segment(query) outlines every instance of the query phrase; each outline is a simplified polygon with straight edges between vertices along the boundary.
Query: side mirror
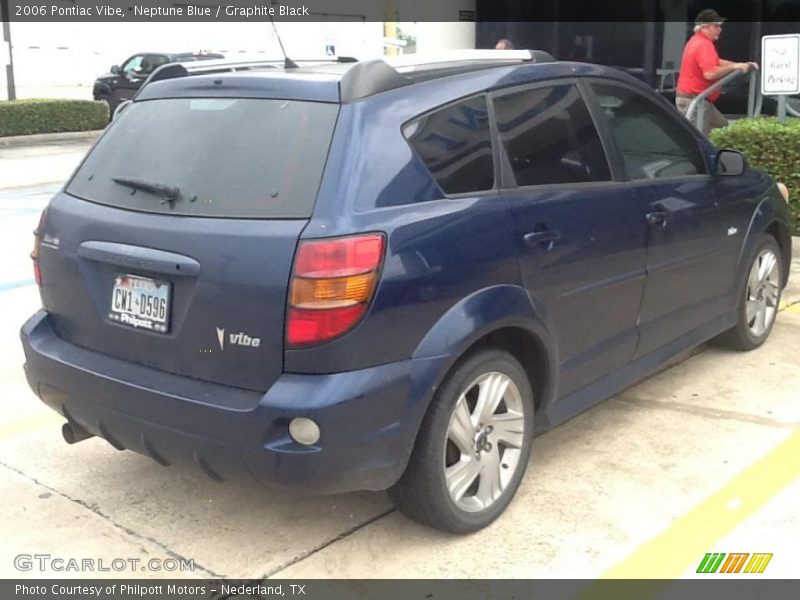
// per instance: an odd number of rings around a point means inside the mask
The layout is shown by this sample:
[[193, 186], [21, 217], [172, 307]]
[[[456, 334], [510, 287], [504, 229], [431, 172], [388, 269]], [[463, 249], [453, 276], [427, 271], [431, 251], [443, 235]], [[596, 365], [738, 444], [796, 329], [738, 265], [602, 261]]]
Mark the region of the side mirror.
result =
[[112, 67], [111, 65], [110, 71], [112, 74], [117, 75], [120, 73], [120, 69], [118, 65], [113, 65]]
[[747, 162], [745, 157], [741, 152], [733, 150], [724, 149], [719, 151], [716, 162], [716, 167], [715, 171], [717, 175], [724, 176], [738, 176], [743, 174], [747, 168]]

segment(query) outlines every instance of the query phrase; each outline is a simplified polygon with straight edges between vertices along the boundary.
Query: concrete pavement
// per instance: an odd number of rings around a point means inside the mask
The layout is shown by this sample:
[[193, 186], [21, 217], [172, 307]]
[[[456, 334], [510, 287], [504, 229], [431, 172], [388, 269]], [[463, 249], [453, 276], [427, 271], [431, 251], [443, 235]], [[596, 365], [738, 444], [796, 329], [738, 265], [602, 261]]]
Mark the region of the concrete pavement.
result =
[[[800, 240], [794, 240], [793, 278], [771, 339], [757, 352], [737, 353], [711, 346], [536, 439], [531, 464], [515, 501], [504, 516], [484, 531], [466, 537], [450, 536], [418, 526], [393, 510], [384, 493], [360, 493], [321, 498], [293, 498], [251, 485], [213, 482], [191, 471], [161, 467], [146, 457], [118, 451], [96, 438], [69, 447], [60, 437], [61, 418], [45, 408], [25, 385], [18, 328], [40, 306], [28, 259], [38, 213], [59, 184], [44, 184], [71, 173], [86, 145], [21, 156], [0, 153], [0, 251], [4, 257], [0, 280], [0, 394], [5, 408], [0, 415], [0, 491], [5, 499], [0, 524], [6, 533], [0, 541], [0, 577], [117, 576], [337, 577], [348, 578], [395, 577], [691, 577], [705, 552], [773, 552], [765, 577], [796, 577], [796, 541], [800, 535], [800, 452]], [[88, 573], [17, 570], [15, 556], [36, 553], [106, 561], [137, 559], [137, 568]], [[193, 570], [168, 571], [148, 568], [148, 560], [193, 561]], [[8, 182], [29, 187], [8, 190]]]
[[59, 140], [22, 146], [5, 146], [0, 143], [0, 163], [2, 170], [0, 177], [0, 189], [16, 188], [30, 186], [37, 186], [47, 183], [63, 183], [75, 169], [99, 133], [83, 134], [84, 139], [73, 139]]
[[36, 146], [52, 144], [77, 144], [80, 148], [85, 144], [89, 144], [99, 137], [103, 130], [89, 130], [91, 131], [63, 132], [0, 137], [0, 147], [9, 148], [19, 148], [18, 152], [23, 155], [27, 154], [26, 148]]

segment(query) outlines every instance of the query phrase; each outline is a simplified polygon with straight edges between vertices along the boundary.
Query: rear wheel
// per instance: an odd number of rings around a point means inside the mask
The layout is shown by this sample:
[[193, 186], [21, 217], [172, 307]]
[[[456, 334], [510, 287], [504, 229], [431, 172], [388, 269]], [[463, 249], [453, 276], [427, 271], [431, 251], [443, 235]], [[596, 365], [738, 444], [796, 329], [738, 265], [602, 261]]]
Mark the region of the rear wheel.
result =
[[723, 334], [720, 339], [727, 346], [741, 350], [749, 350], [759, 347], [769, 336], [777, 316], [782, 290], [782, 269], [781, 252], [775, 240], [770, 236], [765, 236], [758, 246], [750, 264], [750, 268], [737, 305], [737, 325]]
[[467, 358], [454, 369], [438, 392], [424, 420], [406, 472], [389, 493], [396, 506], [412, 519], [448, 532], [465, 533], [483, 528], [499, 516], [510, 502], [518, 487], [528, 462], [532, 437], [534, 405], [530, 385], [524, 370], [514, 357], [503, 351], [491, 349], [482, 351]]

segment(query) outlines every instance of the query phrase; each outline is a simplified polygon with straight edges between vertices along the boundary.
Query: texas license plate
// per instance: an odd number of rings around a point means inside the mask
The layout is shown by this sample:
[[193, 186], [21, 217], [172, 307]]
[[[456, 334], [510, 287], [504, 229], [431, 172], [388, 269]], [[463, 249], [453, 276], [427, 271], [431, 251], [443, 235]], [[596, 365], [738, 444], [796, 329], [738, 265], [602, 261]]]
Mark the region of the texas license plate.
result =
[[116, 275], [113, 285], [109, 318], [124, 325], [160, 332], [167, 332], [169, 327], [170, 287], [169, 283], [148, 278], [130, 275]]

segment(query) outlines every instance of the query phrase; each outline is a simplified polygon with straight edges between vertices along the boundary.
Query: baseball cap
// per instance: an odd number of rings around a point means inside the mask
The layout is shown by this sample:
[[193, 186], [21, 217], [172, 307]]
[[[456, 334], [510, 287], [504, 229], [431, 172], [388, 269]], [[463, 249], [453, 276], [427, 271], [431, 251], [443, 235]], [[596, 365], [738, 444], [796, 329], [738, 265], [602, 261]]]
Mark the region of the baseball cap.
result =
[[720, 23], [724, 22], [725, 18], [721, 17], [714, 9], [705, 9], [699, 12], [695, 20], [695, 24], [700, 25]]

